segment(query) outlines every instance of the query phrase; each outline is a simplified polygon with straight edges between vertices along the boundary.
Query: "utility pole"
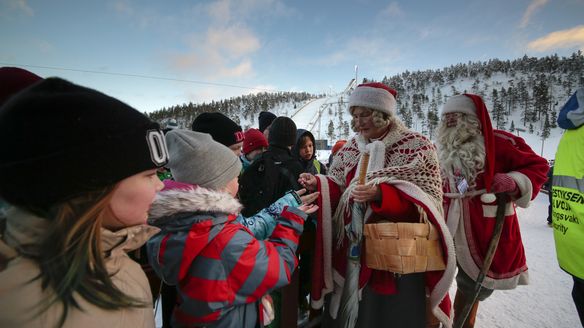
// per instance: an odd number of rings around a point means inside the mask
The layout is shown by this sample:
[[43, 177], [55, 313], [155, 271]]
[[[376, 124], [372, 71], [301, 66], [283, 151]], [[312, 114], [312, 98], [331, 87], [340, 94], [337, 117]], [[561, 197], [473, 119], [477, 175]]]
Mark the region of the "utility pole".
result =
[[355, 68], [355, 85], [358, 85], [358, 65], [355, 65], [354, 70]]

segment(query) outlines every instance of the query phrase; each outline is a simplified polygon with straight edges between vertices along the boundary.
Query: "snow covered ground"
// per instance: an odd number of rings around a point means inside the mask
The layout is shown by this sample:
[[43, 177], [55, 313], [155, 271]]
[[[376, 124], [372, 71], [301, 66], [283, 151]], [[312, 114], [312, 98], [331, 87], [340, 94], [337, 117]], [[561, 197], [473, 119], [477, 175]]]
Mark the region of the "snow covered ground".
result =
[[[510, 291], [495, 291], [492, 296], [480, 304], [476, 324], [477, 328], [504, 328], [553, 327], [572, 328], [581, 327], [577, 313], [571, 297], [572, 277], [560, 269], [557, 263], [553, 234], [553, 229], [546, 224], [548, 200], [547, 194], [540, 193], [527, 209], [518, 209], [518, 213], [530, 276], [530, 285], [522, 286]], [[450, 292], [453, 297], [455, 288]]]

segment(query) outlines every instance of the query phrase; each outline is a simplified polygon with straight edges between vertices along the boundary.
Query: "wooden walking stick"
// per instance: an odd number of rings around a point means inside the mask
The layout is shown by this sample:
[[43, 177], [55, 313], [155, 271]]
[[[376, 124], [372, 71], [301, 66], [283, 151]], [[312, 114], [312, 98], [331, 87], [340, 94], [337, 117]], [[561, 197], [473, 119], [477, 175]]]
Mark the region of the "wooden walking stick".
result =
[[505, 210], [507, 198], [505, 193], [496, 194], [497, 208], [496, 213], [495, 224], [492, 237], [491, 237], [482, 267], [475, 284], [475, 289], [471, 298], [464, 306], [460, 314], [455, 314], [454, 328], [462, 328], [468, 316], [473, 305], [476, 301], [482, 288], [482, 283], [490, 267], [499, 242], [505, 219]]
[[[348, 328], [355, 327], [358, 316], [359, 302], [358, 298], [361, 251], [361, 244], [363, 233], [364, 216], [366, 207], [365, 203], [353, 203], [351, 211], [352, 218], [350, 223], [345, 226], [345, 228], [349, 242], [345, 280], [341, 297], [340, 308], [340, 322], [343, 327]], [[358, 173], [358, 184], [362, 186], [365, 182], [369, 160], [370, 152], [364, 152], [362, 156], [360, 169]]]

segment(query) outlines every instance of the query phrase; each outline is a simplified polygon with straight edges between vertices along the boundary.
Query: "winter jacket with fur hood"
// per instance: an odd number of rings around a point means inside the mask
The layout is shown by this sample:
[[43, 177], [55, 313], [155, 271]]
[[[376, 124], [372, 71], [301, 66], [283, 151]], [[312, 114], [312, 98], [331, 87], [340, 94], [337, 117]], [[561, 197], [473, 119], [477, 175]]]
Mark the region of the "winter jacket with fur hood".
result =
[[[57, 301], [46, 311], [35, 317], [40, 300], [51, 298], [52, 288], [42, 289], [41, 279], [35, 279], [40, 273], [38, 264], [24, 255], [35, 254], [51, 222], [13, 207], [6, 212], [6, 219], [0, 219], [0, 327], [55, 327], [60, 318], [63, 306]], [[145, 225], [138, 225], [113, 232], [102, 228], [102, 246], [106, 255], [105, 260], [106, 267], [115, 286], [127, 295], [137, 298], [148, 305], [141, 308], [129, 308], [110, 311], [97, 307], [77, 295], [75, 299], [82, 310], [69, 306], [69, 312], [63, 328], [84, 327], [84, 328], [103, 327], [113, 328], [120, 327], [155, 327], [151, 290], [146, 277], [139, 264], [130, 259], [126, 253], [142, 246], [159, 229]]]
[[[241, 213], [238, 215], [236, 220], [250, 230], [256, 239], [263, 240], [270, 236], [276, 225], [276, 221], [286, 206], [297, 207], [302, 204], [301, 198], [293, 191], [288, 192], [272, 204], [253, 215], [245, 218]], [[173, 189], [191, 189], [192, 185], [171, 180], [164, 180], [163, 182], [165, 186], [162, 191]]]
[[160, 192], [151, 209], [149, 222], [154, 225], [160, 227], [161, 231], [147, 243], [149, 260], [154, 270], [167, 284], [177, 286], [179, 297], [173, 315], [173, 327], [196, 326], [217, 327], [255, 327], [260, 320], [258, 301], [270, 291], [288, 284], [297, 264], [295, 253], [306, 215], [295, 208], [285, 208], [277, 222], [275, 229], [267, 241], [258, 241], [248, 229], [236, 221], [236, 215], [242, 207], [238, 201], [226, 193], [193, 186], [193, 189], [173, 189]]

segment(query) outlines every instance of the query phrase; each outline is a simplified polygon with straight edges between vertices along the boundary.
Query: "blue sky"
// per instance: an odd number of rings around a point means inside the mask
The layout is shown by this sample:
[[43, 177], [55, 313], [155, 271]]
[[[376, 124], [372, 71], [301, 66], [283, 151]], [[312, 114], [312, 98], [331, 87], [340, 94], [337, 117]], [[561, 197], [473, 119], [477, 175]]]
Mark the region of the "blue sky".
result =
[[28, 69], [44, 77], [59, 76], [99, 90], [122, 100], [142, 111], [150, 111], [177, 104], [206, 102], [264, 90], [322, 92], [341, 91], [355, 74], [354, 67], [359, 66], [359, 79], [365, 77], [378, 79], [408, 70], [435, 69], [457, 63], [495, 58], [512, 59], [526, 55], [539, 57], [555, 53], [564, 57], [584, 47], [584, 0], [398, 1], [356, 0], [352, 1], [280, 0], [157, 1], [108, 0], [100, 1], [64, 1], [0, 0], [0, 66], [16, 66]]

